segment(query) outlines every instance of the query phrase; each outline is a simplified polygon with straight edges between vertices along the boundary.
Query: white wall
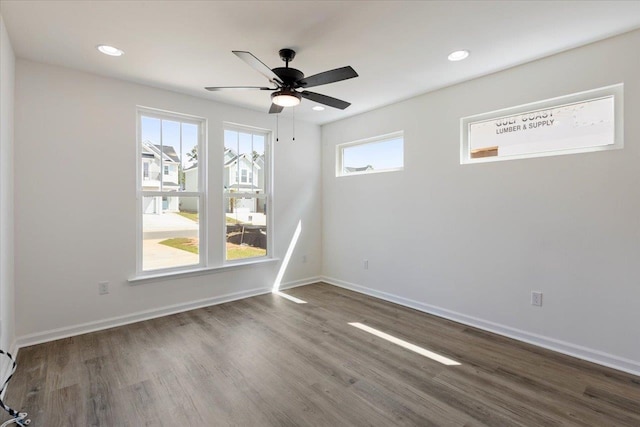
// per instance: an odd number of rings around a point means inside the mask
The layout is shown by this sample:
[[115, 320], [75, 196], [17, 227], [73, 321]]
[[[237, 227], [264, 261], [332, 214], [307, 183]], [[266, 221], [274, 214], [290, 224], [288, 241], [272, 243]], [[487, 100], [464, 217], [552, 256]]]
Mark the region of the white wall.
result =
[[[323, 274], [336, 283], [599, 362], [640, 373], [640, 189], [640, 54], [640, 30], [444, 89], [322, 127], [323, 156]], [[618, 83], [625, 83], [625, 148], [621, 150], [460, 166], [460, 118], [499, 109]], [[405, 171], [335, 178], [335, 144], [398, 131], [405, 130]], [[544, 307], [529, 305], [532, 289], [544, 292]], [[363, 259], [369, 259], [369, 270], [363, 270]], [[451, 63], [451, 67], [465, 67], [463, 63]]]
[[[178, 279], [146, 282], [133, 286], [126, 281], [135, 273], [136, 247], [136, 104], [208, 118], [209, 187], [221, 191], [208, 200], [208, 217], [213, 238], [223, 239], [222, 184], [222, 154], [222, 125], [225, 121], [273, 129], [276, 117], [162, 90], [19, 59], [16, 65], [15, 142], [16, 323], [22, 344], [88, 329], [96, 323], [73, 329], [77, 325], [122, 316], [129, 320], [132, 314], [231, 294], [244, 295], [256, 289], [271, 289], [280, 263], [270, 264]], [[321, 167], [320, 127], [296, 123], [296, 142], [291, 141], [291, 123], [285, 114], [280, 123], [280, 141], [275, 146], [275, 231], [275, 257], [283, 258], [298, 222], [302, 221], [303, 231], [282, 283], [319, 276], [321, 251]], [[110, 280], [111, 294], [98, 296], [98, 281]], [[223, 260], [223, 240], [209, 258]], [[302, 263], [302, 255], [307, 255], [308, 263]], [[47, 334], [56, 327], [64, 330]]]
[[14, 219], [13, 181], [14, 111], [14, 83], [15, 57], [8, 34], [1, 16], [0, 17], [0, 348], [8, 352], [14, 341], [15, 336], [14, 331], [14, 231], [13, 227]]

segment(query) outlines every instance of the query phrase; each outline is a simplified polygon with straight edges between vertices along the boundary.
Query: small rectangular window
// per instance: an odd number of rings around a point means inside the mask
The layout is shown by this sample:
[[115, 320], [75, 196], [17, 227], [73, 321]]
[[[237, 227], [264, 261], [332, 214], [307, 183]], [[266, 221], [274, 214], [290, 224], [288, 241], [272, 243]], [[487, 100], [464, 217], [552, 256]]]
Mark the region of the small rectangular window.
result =
[[168, 165], [165, 165], [164, 168], [164, 175], [167, 176], [169, 175], [169, 170], [170, 170]]
[[623, 86], [621, 84], [604, 88], [561, 97], [461, 119], [461, 163], [471, 163], [597, 151], [622, 147], [622, 102]]
[[352, 142], [337, 145], [336, 176], [343, 176], [403, 170], [404, 164], [404, 144], [403, 131], [394, 133]]

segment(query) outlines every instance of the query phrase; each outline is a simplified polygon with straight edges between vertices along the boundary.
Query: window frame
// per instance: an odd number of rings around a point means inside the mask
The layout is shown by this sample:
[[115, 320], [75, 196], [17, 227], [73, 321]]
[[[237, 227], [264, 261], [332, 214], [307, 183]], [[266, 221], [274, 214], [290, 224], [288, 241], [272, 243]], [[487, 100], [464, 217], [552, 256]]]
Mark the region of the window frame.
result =
[[[335, 167], [336, 177], [342, 177], [380, 173], [403, 171], [404, 169], [405, 149], [404, 130], [400, 130], [394, 132], [349, 142], [341, 143], [336, 145], [336, 169]], [[392, 140], [402, 138], [402, 147], [403, 161], [401, 167], [364, 171], [345, 173], [343, 164], [344, 158], [344, 149], [362, 145], [373, 144]]]
[[[222, 262], [223, 266], [230, 266], [265, 262], [266, 261], [275, 260], [273, 253], [274, 241], [273, 198], [273, 169], [272, 152], [273, 148], [274, 134], [272, 130], [230, 122], [223, 122], [222, 130], [223, 152], [224, 150], [224, 134], [227, 130], [231, 131], [256, 134], [260, 134], [264, 136], [265, 146], [265, 157], [264, 162], [266, 170], [264, 174], [264, 192], [260, 194], [245, 192], [239, 192], [233, 193], [222, 190], [221, 200], [222, 204], [220, 212], [221, 214], [221, 236]], [[226, 247], [227, 231], [225, 205], [226, 200], [232, 198], [240, 198], [242, 197], [250, 197], [258, 200], [265, 199], [267, 207], [266, 212], [267, 242], [266, 255], [258, 257], [244, 258], [232, 260], [227, 259]], [[223, 183], [225, 174], [224, 161], [224, 156], [222, 156], [221, 163], [221, 177]], [[237, 184], [241, 184], [241, 175], [238, 162]]]
[[[206, 162], [207, 136], [207, 118], [142, 106], [136, 106], [136, 210], [137, 214], [136, 223], [136, 274], [135, 279], [143, 279], [147, 277], [156, 277], [206, 268], [208, 264], [207, 223], [208, 214], [206, 210], [208, 193], [207, 182], [207, 166]], [[161, 120], [168, 120], [198, 125], [198, 191], [148, 191], [142, 190], [143, 179], [142, 174], [142, 148], [141, 125], [143, 116]], [[144, 197], [198, 197], [198, 227], [199, 245], [198, 250], [199, 260], [198, 264], [149, 270], [143, 270], [143, 212], [142, 208]], [[162, 165], [163, 172], [161, 176], [164, 177], [164, 165]]]
[[[620, 149], [624, 147], [624, 123], [623, 104], [624, 83], [613, 85], [552, 98], [465, 117], [460, 119], [460, 165], [543, 157]], [[608, 98], [613, 96], [614, 112], [614, 140], [613, 144], [545, 151], [504, 156], [495, 156], [472, 158], [469, 134], [471, 125], [483, 122], [495, 120], [542, 110], [548, 110], [565, 106]]]

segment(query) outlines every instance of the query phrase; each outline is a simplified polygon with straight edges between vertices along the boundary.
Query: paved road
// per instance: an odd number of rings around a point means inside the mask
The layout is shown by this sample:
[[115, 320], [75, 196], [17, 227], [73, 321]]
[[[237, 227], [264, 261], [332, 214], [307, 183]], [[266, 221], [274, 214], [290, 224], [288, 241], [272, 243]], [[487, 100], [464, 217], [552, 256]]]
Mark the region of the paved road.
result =
[[180, 237], [191, 238], [195, 238], [199, 237], [199, 230], [178, 230], [156, 231], [143, 232], [143, 240], [154, 239], [164, 239]]

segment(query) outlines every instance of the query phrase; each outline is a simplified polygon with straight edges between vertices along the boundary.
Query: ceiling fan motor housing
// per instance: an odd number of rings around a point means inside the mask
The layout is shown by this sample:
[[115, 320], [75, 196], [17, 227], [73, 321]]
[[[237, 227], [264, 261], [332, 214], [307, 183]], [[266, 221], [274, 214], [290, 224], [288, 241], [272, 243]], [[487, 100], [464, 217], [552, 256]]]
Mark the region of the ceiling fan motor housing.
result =
[[294, 86], [294, 83], [303, 78], [304, 78], [304, 74], [299, 70], [293, 68], [283, 67], [279, 67], [271, 70], [281, 79], [285, 86], [290, 87]]

